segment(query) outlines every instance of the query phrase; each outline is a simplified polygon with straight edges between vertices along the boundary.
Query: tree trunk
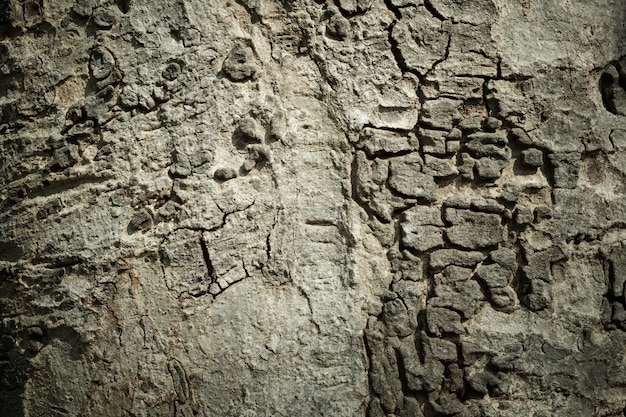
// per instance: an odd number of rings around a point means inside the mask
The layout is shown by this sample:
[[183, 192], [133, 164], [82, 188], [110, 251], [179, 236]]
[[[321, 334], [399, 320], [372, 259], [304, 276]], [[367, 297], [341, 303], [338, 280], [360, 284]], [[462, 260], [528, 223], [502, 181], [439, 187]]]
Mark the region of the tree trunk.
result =
[[621, 416], [626, 414], [626, 198], [626, 4], [616, 1], [309, 0], [2, 0], [0, 8], [0, 416], [259, 416]]

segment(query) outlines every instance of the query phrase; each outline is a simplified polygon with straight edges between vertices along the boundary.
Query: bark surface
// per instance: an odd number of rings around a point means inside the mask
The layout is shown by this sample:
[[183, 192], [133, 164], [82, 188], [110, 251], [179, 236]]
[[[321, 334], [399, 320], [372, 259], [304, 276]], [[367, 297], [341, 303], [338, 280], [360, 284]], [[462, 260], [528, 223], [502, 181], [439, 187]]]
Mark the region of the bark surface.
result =
[[8, 417], [131, 416], [335, 417], [522, 416], [626, 416], [626, 3], [622, 0], [326, 0], [1, 0], [0, 5], [0, 415]]

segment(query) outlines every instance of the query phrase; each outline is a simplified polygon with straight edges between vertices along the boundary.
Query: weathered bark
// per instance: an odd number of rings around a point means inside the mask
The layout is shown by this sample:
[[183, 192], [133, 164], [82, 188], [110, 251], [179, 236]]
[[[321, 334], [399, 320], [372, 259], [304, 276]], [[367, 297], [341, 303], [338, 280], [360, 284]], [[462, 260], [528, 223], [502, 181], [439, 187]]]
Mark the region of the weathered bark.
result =
[[0, 0], [0, 415], [5, 416], [535, 416], [622, 416], [626, 399], [626, 42], [624, 1], [381, 0], [289, 1], [269, 0]]

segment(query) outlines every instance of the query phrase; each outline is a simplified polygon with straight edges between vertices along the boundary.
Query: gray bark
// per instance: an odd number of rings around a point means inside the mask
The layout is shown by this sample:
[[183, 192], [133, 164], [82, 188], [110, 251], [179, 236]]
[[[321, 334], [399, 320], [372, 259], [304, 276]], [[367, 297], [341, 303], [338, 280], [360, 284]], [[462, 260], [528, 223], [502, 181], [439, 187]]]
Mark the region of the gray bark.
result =
[[2, 0], [0, 10], [0, 416], [368, 416], [622, 416], [626, 414], [626, 42], [626, 4], [622, 1], [302, 0]]

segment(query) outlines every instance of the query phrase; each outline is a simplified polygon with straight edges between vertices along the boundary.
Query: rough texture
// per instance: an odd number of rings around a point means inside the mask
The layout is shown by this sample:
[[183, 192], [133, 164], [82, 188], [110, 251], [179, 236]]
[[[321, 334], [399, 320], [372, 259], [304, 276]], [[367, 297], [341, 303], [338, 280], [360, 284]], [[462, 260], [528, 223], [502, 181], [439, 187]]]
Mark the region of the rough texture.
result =
[[223, 0], [2, 0], [0, 12], [0, 416], [380, 416], [624, 416], [626, 399], [626, 4], [621, 0], [548, 1], [458, 0]]

